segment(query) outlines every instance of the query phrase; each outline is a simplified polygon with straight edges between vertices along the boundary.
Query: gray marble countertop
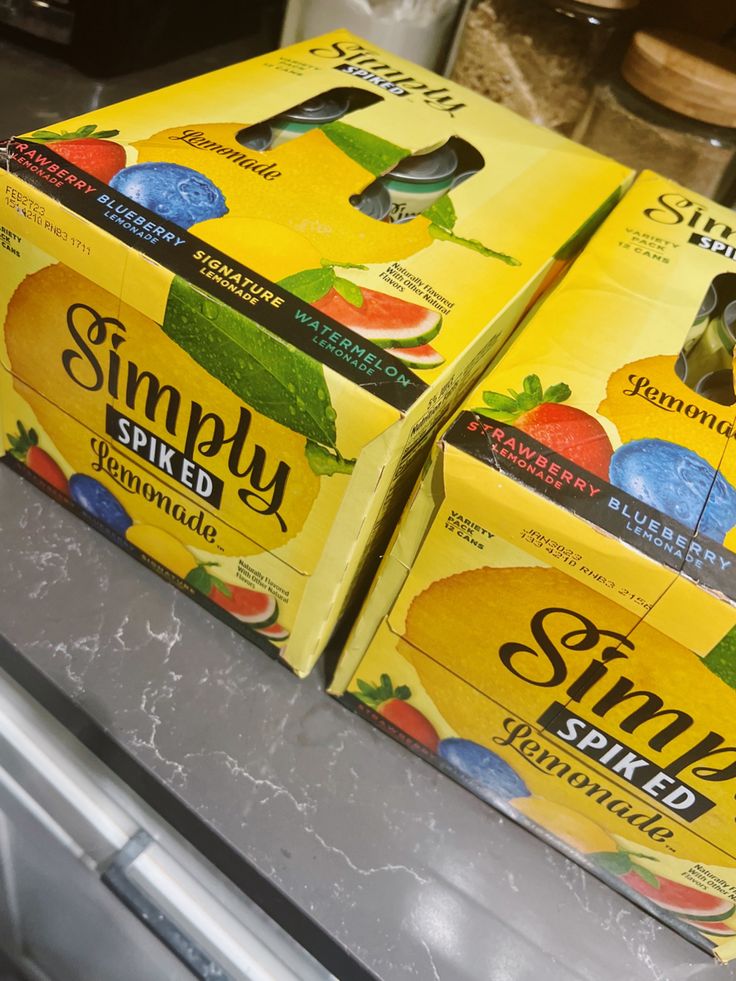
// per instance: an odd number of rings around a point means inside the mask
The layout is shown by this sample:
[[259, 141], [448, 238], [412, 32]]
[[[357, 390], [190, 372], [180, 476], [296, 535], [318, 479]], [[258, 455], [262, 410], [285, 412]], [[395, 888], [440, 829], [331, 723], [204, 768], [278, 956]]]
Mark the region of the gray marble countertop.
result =
[[[0, 466], [0, 662], [19, 679], [25, 665], [86, 717], [205, 828], [215, 832], [235, 863], [242, 859], [285, 898], [287, 927], [290, 907], [313, 920], [314, 937], [329, 937], [383, 981], [568, 981], [704, 981], [735, 976], [665, 927], [323, 694], [319, 670], [302, 682], [17, 475]], [[248, 890], [259, 901], [257, 881]], [[176, 819], [163, 804], [164, 818]]]
[[[622, 898], [324, 695], [320, 672], [301, 682], [9, 470], [0, 469], [0, 663], [63, 719], [72, 719], [78, 734], [226, 873], [318, 954], [344, 979], [372, 974], [384, 981], [568, 981], [713, 981], [736, 976]], [[66, 65], [0, 41], [0, 71], [6, 97], [0, 110], [0, 131], [8, 136], [252, 54], [254, 42], [245, 40], [133, 77], [94, 83]], [[344, 949], [354, 964], [335, 956]]]

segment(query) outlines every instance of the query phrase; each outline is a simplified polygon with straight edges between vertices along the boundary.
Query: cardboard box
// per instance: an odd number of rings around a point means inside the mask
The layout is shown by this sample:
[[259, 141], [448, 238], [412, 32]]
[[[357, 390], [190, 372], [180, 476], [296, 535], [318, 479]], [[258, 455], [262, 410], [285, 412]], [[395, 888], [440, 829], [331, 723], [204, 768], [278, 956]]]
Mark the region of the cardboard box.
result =
[[653, 174], [642, 175], [559, 285], [527, 321], [444, 433], [408, 508], [346, 649], [331, 689], [352, 708], [477, 794], [558, 847], [723, 961], [736, 957], [736, 838], [733, 825], [736, 772], [736, 402], [731, 371], [715, 385], [710, 377], [722, 357], [713, 334], [734, 354], [729, 329], [736, 292], [736, 221], [733, 214]]
[[579, 247], [619, 195], [628, 170], [527, 123], [446, 81], [341, 31], [107, 108], [8, 143], [0, 204], [0, 315], [4, 323], [2, 409], [6, 460], [210, 609], [303, 675], [312, 667], [346, 604], [369, 572], [434, 433], [511, 331], [534, 294]]

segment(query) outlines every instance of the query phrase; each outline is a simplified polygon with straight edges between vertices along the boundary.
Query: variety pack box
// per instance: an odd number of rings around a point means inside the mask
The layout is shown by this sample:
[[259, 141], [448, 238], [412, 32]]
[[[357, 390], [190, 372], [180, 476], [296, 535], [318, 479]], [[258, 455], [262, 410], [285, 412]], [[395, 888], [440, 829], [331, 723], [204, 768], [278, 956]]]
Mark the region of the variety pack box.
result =
[[723, 960], [736, 957], [736, 477], [736, 402], [732, 369], [736, 314], [736, 220], [733, 214], [653, 174], [641, 176], [562, 281], [524, 325], [445, 431], [407, 509], [347, 647], [331, 690], [353, 709], [480, 796], [571, 855], [633, 899]]
[[624, 168], [528, 123], [450, 83], [341, 31], [11, 140], [6, 147], [0, 203], [0, 293], [3, 445], [7, 460], [153, 568], [303, 674], [312, 666], [411, 485], [421, 451], [511, 331], [529, 302], [612, 207], [629, 175]]

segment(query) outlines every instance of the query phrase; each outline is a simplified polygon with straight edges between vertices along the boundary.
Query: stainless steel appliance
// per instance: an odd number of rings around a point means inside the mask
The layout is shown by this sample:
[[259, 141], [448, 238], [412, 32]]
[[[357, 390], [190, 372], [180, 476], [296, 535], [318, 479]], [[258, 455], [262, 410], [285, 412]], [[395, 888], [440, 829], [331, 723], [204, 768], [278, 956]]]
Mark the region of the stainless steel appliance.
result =
[[258, 907], [224, 879], [87, 750], [9, 678], [0, 671], [0, 944], [29, 981], [189, 981], [194, 977], [211, 981], [328, 981], [333, 977]]

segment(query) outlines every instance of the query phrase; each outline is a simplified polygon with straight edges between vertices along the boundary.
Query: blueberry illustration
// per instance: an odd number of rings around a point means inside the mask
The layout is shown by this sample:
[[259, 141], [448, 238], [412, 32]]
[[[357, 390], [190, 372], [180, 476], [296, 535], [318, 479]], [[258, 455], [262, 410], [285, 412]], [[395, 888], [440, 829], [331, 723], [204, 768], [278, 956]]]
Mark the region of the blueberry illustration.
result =
[[119, 171], [110, 182], [110, 186], [164, 218], [184, 228], [188, 228], [193, 224], [225, 215], [228, 211], [224, 196], [218, 187], [205, 175], [193, 169], [181, 165], [162, 162], [151, 162], [129, 166]]
[[694, 452], [679, 445], [658, 439], [643, 439], [630, 442], [618, 448], [613, 455], [610, 466], [610, 482], [638, 499], [677, 520], [693, 531], [703, 515], [699, 531], [721, 543], [727, 532], [736, 522], [736, 490], [706, 461]]
[[702, 516], [699, 528], [699, 533], [708, 537], [719, 543], [723, 543], [725, 536], [736, 523], [736, 489], [719, 474], [716, 478]]
[[530, 796], [530, 791], [514, 769], [499, 756], [480, 744], [461, 738], [448, 738], [440, 741], [437, 752], [439, 756], [456, 768], [465, 776], [479, 796], [492, 803], [494, 798], [512, 799]]
[[132, 520], [116, 497], [94, 478], [83, 474], [74, 474], [69, 481], [69, 489], [71, 498], [85, 510], [119, 534], [123, 536], [132, 523]]

